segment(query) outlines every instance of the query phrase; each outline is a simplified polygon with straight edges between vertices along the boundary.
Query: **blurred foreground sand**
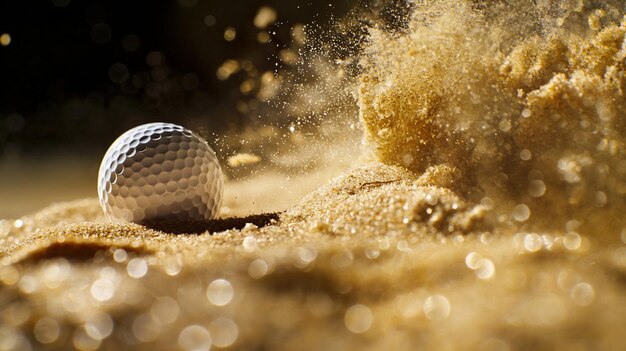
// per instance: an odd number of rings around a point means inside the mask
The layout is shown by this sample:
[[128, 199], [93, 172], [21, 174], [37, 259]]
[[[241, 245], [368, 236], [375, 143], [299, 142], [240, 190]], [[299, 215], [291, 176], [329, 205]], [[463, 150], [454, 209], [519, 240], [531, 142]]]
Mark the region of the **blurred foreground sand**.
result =
[[293, 350], [362, 349], [366, 350], [426, 348], [436, 350], [543, 350], [622, 349], [626, 322], [626, 247], [599, 245], [593, 239], [574, 233], [545, 232], [541, 233], [495, 230], [485, 223], [482, 207], [469, 204], [447, 189], [430, 185], [437, 181], [429, 173], [418, 177], [402, 168], [373, 163], [353, 170], [304, 198], [300, 204], [279, 215], [228, 221], [233, 230], [211, 232], [225, 221], [213, 221], [203, 232], [175, 235], [135, 225], [106, 225], [96, 198], [59, 204], [17, 221], [1, 221], [0, 301], [1, 307], [0, 350], [59, 349], [207, 350], [211, 348]]

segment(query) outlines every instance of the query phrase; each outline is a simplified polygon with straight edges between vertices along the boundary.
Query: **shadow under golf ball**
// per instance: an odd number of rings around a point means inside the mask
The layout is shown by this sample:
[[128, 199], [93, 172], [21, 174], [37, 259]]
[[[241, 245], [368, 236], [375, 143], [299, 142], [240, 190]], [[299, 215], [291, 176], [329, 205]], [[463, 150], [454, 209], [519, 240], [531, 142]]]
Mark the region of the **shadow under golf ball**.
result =
[[238, 230], [242, 229], [248, 224], [252, 224], [259, 228], [274, 224], [279, 221], [279, 213], [269, 213], [265, 214], [258, 214], [244, 217], [221, 218], [203, 221], [197, 220], [182, 220], [174, 218], [159, 219], [145, 220], [138, 223], [148, 228], [172, 234], [201, 234], [207, 232], [212, 233], [216, 233], [228, 230]]

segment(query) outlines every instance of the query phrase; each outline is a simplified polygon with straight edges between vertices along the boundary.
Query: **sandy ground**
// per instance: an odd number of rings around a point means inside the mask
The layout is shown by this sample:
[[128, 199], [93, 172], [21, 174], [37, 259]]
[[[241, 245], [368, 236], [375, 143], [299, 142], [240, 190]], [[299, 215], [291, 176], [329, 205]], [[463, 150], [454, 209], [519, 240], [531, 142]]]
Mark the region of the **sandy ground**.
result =
[[3, 221], [0, 271], [2, 314], [1, 349], [126, 349], [191, 350], [215, 348], [252, 349], [363, 349], [510, 350], [527, 349], [544, 350], [621, 349], [626, 321], [626, 247], [606, 247], [575, 233], [538, 233], [485, 231], [481, 206], [471, 206], [447, 189], [428, 185], [428, 180], [397, 167], [372, 164], [357, 168], [307, 196], [300, 204], [283, 213], [211, 222], [194, 234], [171, 234], [136, 225], [106, 225], [96, 198], [56, 205], [14, 222]]
[[97, 176], [99, 160], [90, 160], [73, 157], [51, 156], [44, 158], [29, 158], [17, 160], [3, 159], [0, 163], [0, 218], [18, 218], [23, 215], [37, 211], [55, 202], [69, 201], [98, 195], [94, 186], [94, 180]]

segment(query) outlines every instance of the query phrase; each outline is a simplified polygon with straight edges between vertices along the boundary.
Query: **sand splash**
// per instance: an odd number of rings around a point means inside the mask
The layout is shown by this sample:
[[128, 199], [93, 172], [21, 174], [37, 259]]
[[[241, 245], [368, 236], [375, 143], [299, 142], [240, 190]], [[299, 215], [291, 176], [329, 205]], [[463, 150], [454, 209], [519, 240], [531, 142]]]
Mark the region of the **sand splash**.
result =
[[[499, 204], [493, 218], [502, 225], [511, 220], [511, 225], [523, 222], [562, 230], [568, 221], [578, 221], [584, 229], [595, 229], [593, 235], [611, 241], [616, 240], [623, 224], [619, 215], [625, 208], [626, 177], [624, 113], [624, 61], [626, 57], [623, 1], [583, 2], [542, 2], [538, 5], [523, 1], [498, 2], [488, 5], [474, 1], [417, 1], [406, 31], [398, 33], [373, 28], [361, 62], [364, 72], [359, 78], [358, 94], [361, 120], [365, 128], [365, 139], [378, 159], [387, 163], [401, 165], [419, 173], [430, 167], [445, 165], [455, 170], [455, 190], [475, 201]], [[608, 215], [614, 218], [609, 229], [605, 220]], [[605, 230], [596, 230], [601, 221]]]

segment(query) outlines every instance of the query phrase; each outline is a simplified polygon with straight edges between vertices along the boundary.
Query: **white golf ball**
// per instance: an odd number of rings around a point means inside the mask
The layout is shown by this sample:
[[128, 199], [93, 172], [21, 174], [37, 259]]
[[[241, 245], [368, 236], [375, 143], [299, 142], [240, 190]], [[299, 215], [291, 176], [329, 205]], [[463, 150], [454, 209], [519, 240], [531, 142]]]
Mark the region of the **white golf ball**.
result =
[[139, 222], [151, 220], [205, 220], [215, 218], [218, 214], [221, 205], [223, 189], [223, 178], [220, 166], [214, 152], [206, 141], [191, 131], [175, 124], [165, 123], [151, 123], [136, 127], [124, 133], [110, 146], [103, 159], [99, 170], [98, 191], [101, 207], [108, 218], [115, 222]]

